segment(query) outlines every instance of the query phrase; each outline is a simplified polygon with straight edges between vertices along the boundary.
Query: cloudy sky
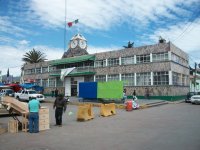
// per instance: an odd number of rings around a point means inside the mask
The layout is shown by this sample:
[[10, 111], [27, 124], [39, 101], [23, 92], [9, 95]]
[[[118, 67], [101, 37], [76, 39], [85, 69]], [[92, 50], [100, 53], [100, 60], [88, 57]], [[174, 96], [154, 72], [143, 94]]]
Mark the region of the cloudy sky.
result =
[[66, 3], [66, 21], [69, 22], [79, 19], [79, 23], [69, 28], [67, 26], [66, 37], [66, 43], [68, 43], [72, 36], [78, 32], [84, 36], [88, 42], [88, 52], [93, 53], [111, 50], [115, 50], [120, 49], [130, 41], [135, 43], [134, 46], [137, 47], [144, 45], [156, 44], [160, 35], [168, 41], [170, 41], [189, 54], [189, 60], [191, 65], [194, 66], [194, 62], [200, 63], [200, 0], [143, 0], [69, 0], [0, 0], [0, 69], [5, 75], [9, 67], [10, 74], [15, 76], [20, 75], [20, 69], [23, 63], [21, 60], [24, 54], [34, 48], [41, 51], [46, 54], [48, 60], [57, 59], [61, 58], [64, 52], [64, 38], [65, 16], [65, 1]]

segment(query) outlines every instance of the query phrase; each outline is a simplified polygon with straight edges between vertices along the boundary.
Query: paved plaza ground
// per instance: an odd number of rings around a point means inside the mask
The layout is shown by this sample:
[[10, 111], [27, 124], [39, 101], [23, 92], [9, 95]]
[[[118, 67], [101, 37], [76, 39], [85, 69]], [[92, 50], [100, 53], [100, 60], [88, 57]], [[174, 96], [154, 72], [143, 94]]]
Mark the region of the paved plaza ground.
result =
[[[22, 132], [14, 133], [16, 134], [6, 133], [0, 135], [0, 150], [65, 150], [63, 149], [72, 150], [130, 150], [162, 150], [200, 150], [200, 129], [199, 131], [200, 123], [199, 115], [200, 113], [200, 105], [193, 105], [184, 103], [163, 105], [158, 107], [154, 107], [128, 112], [122, 109], [117, 109], [117, 115], [106, 117], [99, 116], [99, 107], [93, 107], [95, 119], [83, 122], [78, 122], [76, 119], [77, 105], [69, 105], [66, 112], [63, 116], [63, 126], [61, 127], [54, 126], [55, 122], [54, 115], [54, 111], [52, 108], [53, 103], [42, 103], [43, 106], [48, 106], [50, 109], [50, 129], [37, 134], [33, 134]], [[10, 118], [8, 117], [0, 118], [0, 123], [7, 123]], [[69, 116], [69, 112], [73, 112], [73, 114]]]

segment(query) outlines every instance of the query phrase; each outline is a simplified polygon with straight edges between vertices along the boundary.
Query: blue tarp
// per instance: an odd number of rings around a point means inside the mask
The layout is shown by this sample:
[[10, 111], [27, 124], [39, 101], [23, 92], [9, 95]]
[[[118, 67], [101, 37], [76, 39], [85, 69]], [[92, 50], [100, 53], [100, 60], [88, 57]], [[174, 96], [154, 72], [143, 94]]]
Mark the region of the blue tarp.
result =
[[0, 86], [5, 85], [2, 83], [0, 83]]
[[35, 85], [31, 83], [23, 83], [25, 84], [20, 84], [20, 85], [22, 88], [29, 89], [33, 87]]
[[34, 89], [36, 91], [42, 91], [45, 89], [43, 87], [36, 85], [35, 85], [31, 83], [24, 83], [26, 84], [21, 84], [19, 85], [23, 88], [30, 89]]
[[97, 98], [97, 82], [80, 82], [79, 85], [79, 97], [83, 98], [87, 98], [91, 99], [90, 98], [92, 99]]

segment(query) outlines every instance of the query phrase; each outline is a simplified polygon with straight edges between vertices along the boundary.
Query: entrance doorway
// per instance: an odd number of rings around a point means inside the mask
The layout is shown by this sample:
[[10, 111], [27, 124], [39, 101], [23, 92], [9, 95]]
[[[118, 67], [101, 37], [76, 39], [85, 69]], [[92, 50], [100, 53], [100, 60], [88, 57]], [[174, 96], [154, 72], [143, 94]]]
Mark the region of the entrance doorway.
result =
[[74, 78], [71, 78], [71, 96], [77, 96], [77, 81], [74, 81]]

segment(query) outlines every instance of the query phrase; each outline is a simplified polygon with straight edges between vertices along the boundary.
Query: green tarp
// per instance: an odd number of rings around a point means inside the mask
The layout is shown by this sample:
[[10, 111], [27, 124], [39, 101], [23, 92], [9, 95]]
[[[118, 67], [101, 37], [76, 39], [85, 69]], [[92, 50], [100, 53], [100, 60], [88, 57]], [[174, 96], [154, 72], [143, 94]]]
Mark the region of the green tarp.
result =
[[74, 63], [81, 62], [89, 60], [95, 60], [95, 55], [81, 55], [83, 56], [79, 56], [67, 58], [59, 59], [50, 61], [50, 65], [58, 65], [65, 64]]
[[98, 85], [97, 90], [97, 98], [112, 99], [121, 99], [123, 96], [123, 82], [121, 81], [110, 81], [108, 82], [98, 82], [97, 87]]

